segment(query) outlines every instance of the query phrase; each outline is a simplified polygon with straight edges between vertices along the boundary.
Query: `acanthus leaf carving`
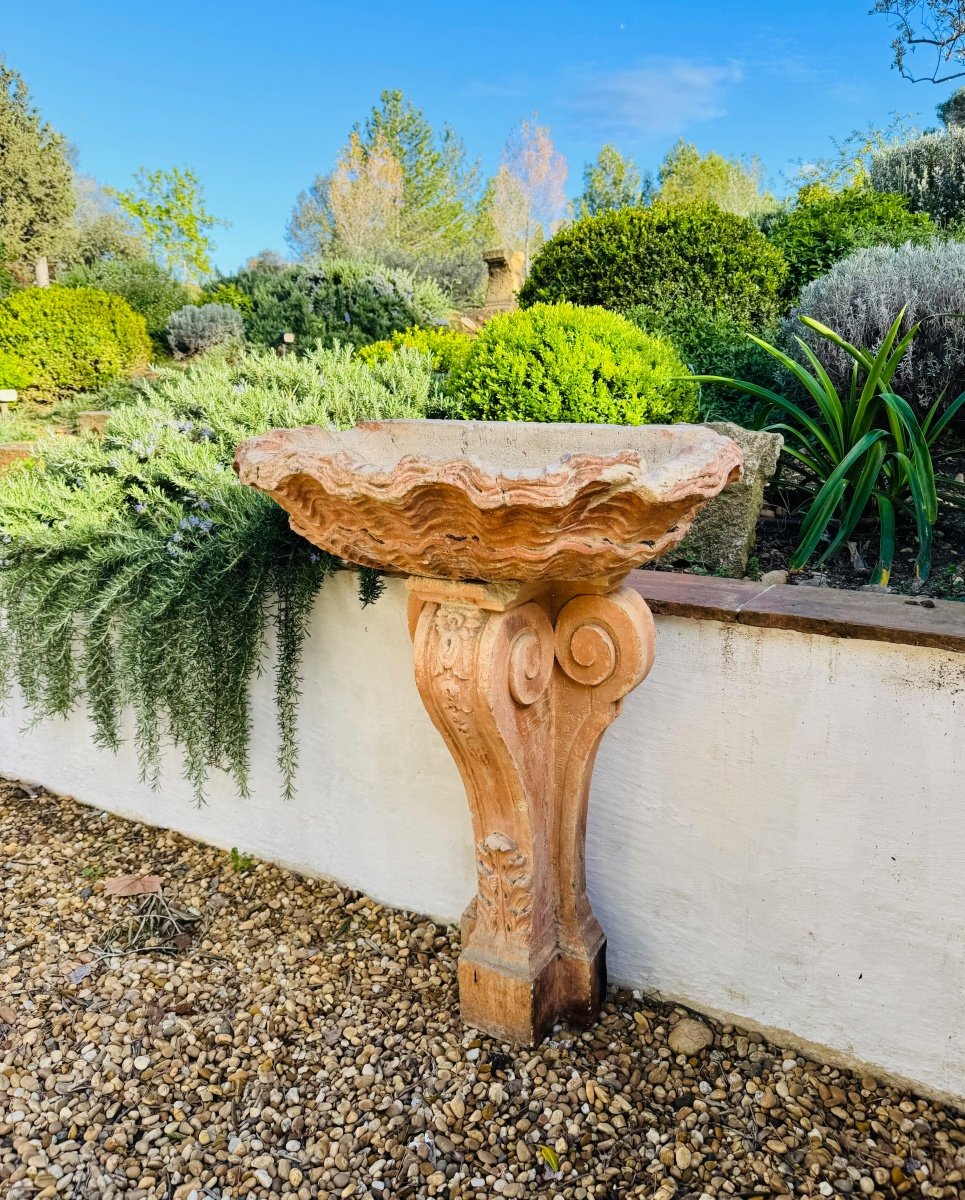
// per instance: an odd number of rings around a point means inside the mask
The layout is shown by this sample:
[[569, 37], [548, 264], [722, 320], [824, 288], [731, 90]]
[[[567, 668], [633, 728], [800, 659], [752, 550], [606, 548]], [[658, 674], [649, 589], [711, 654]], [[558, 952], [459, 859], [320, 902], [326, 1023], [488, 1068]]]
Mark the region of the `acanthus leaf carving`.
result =
[[463, 736], [476, 757], [483, 753], [473, 735], [473, 719], [472, 686], [476, 640], [484, 619], [480, 610], [474, 605], [446, 605], [438, 606], [434, 618], [434, 627], [438, 638], [432, 671], [438, 680], [438, 687], [451, 722]]
[[530, 928], [533, 911], [532, 877], [526, 855], [521, 852], [514, 841], [502, 832], [497, 831], [490, 834], [476, 846], [478, 878], [478, 917], [484, 931], [497, 936], [512, 936]]
[[593, 593], [574, 585], [519, 586], [517, 594], [483, 585], [411, 580], [417, 680], [426, 704], [461, 770], [473, 818], [478, 893], [464, 920], [465, 938], [459, 970], [463, 1010], [470, 1024], [528, 1042], [563, 1014], [584, 1020], [599, 1008], [605, 985], [605, 939], [585, 894], [584, 844], [590, 775], [600, 737], [619, 711], [622, 698], [646, 675], [653, 658], [653, 620], [637, 593], [602, 582]]

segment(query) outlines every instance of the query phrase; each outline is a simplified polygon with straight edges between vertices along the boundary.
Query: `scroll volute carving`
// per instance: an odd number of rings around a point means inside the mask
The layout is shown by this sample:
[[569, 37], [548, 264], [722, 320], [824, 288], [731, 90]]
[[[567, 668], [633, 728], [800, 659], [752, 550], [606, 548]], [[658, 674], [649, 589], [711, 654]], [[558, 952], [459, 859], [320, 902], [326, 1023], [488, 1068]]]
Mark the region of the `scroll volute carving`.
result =
[[497, 587], [411, 579], [410, 621], [414, 635], [416, 679], [426, 707], [457, 763], [466, 788], [473, 820], [478, 892], [465, 917], [459, 988], [466, 1021], [515, 1041], [530, 1042], [560, 1016], [592, 1019], [603, 995], [605, 940], [585, 895], [584, 845], [589, 784], [599, 738], [618, 712], [623, 697], [647, 674], [653, 659], [653, 622], [646, 605], [634, 591], [619, 589], [599, 594], [573, 594], [577, 585]]
[[585, 894], [584, 846], [589, 786], [599, 741], [625, 696], [648, 672], [653, 655], [653, 623], [642, 599], [619, 586], [631, 569], [662, 555], [681, 541], [698, 509], [741, 473], [741, 452], [735, 443], [705, 426], [633, 426], [430, 420], [362, 422], [347, 431], [314, 427], [269, 431], [237, 447], [234, 466], [241, 481], [271, 496], [288, 512], [292, 529], [328, 553], [356, 564], [409, 575], [416, 678], [424, 703], [460, 769], [472, 813], [479, 894], [466, 913], [459, 971], [462, 1012], [468, 1023], [519, 1042], [531, 1042], [557, 1018], [591, 1019], [600, 1004], [605, 980], [605, 940]]
[[624, 698], [647, 676], [654, 662], [656, 637], [652, 614], [643, 599], [631, 589], [623, 588], [605, 595], [579, 595], [563, 605], [556, 620], [555, 641], [557, 703], [555, 707], [556, 791], [559, 820], [557, 835], [558, 935], [563, 954], [587, 955], [604, 939], [586, 894], [585, 843], [590, 784], [601, 736], [619, 713]]

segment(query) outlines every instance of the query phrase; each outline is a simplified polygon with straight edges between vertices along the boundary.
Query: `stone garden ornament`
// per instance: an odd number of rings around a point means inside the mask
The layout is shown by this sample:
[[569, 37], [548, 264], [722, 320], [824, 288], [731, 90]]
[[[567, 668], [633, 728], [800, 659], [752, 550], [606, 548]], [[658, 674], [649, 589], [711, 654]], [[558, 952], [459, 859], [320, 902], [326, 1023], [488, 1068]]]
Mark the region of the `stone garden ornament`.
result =
[[684, 537], [697, 510], [740, 474], [742, 455], [733, 441], [703, 426], [606, 426], [420, 420], [363, 423], [344, 432], [312, 427], [271, 432], [240, 445], [234, 464], [241, 480], [271, 495], [289, 514], [292, 528], [315, 545], [350, 562], [407, 575], [416, 682], [426, 708], [460, 769], [472, 814], [478, 889], [464, 916], [459, 975], [461, 1010], [465, 1023], [515, 1043], [534, 1043], [559, 1018], [588, 1023], [597, 1014], [605, 991], [605, 937], [586, 896], [584, 856], [588, 795], [597, 747], [628, 693], [648, 674], [654, 658], [654, 622], [645, 601], [622, 583], [630, 569], [666, 553]]

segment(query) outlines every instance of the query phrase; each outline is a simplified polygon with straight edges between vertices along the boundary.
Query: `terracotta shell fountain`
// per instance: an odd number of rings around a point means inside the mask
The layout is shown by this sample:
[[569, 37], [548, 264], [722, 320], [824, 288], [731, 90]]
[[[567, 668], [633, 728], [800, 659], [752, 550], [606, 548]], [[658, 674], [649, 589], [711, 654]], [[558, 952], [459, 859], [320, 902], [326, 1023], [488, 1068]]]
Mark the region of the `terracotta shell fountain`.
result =
[[271, 432], [240, 445], [234, 464], [241, 480], [268, 493], [289, 513], [292, 528], [320, 548], [354, 563], [407, 574], [417, 684], [426, 707], [461, 771], [473, 817], [478, 890], [464, 917], [459, 975], [462, 1016], [468, 1024], [515, 1042], [533, 1043], [560, 1017], [587, 1022], [598, 1012], [605, 988], [605, 938], [585, 894], [584, 846], [589, 788], [597, 746], [628, 693], [646, 676], [654, 660], [654, 622], [637, 592], [620, 586], [630, 569], [665, 553], [684, 537], [697, 510], [740, 472], [741, 454], [734, 442], [702, 426], [614, 426], [442, 421], [366, 422], [344, 432], [313, 427]]

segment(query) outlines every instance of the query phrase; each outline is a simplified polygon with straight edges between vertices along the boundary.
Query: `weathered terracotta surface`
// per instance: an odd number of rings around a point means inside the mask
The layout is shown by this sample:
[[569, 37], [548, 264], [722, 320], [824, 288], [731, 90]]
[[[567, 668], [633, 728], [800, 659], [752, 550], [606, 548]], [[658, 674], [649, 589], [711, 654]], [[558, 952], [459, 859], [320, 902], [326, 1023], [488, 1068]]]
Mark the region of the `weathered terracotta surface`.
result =
[[472, 813], [479, 893], [465, 914], [459, 972], [462, 1015], [467, 1023], [514, 1042], [533, 1043], [560, 1017], [586, 1023], [597, 1013], [605, 988], [605, 938], [586, 897], [584, 851], [589, 786], [596, 750], [603, 732], [618, 714], [623, 697], [645, 677], [654, 659], [654, 625], [646, 604], [632, 589], [559, 585], [509, 589], [414, 578], [408, 581], [417, 684], [427, 709], [461, 771]]
[[684, 537], [698, 508], [740, 473], [741, 457], [735, 443], [701, 426], [621, 426], [438, 421], [365, 422], [343, 433], [314, 427], [275, 431], [240, 445], [234, 463], [241, 480], [269, 493], [289, 512], [293, 529], [328, 552], [361, 565], [444, 578], [486, 580], [587, 579], [625, 572], [666, 552]]
[[654, 657], [654, 627], [649, 608], [638, 592], [620, 585], [632, 566], [656, 557], [682, 539], [697, 509], [740, 472], [740, 450], [705, 426], [629, 427], [402, 421], [364, 424], [343, 433], [315, 428], [275, 431], [239, 446], [234, 464], [242, 481], [268, 492], [289, 512], [292, 528], [317, 546], [352, 562], [408, 573], [416, 681], [425, 705], [460, 769], [472, 812], [479, 893], [465, 914], [459, 972], [461, 1009], [466, 1023], [517, 1043], [533, 1043], [560, 1017], [585, 1022], [597, 1014], [605, 989], [605, 938], [586, 897], [584, 854], [588, 796], [597, 747], [628, 693], [647, 675]]

